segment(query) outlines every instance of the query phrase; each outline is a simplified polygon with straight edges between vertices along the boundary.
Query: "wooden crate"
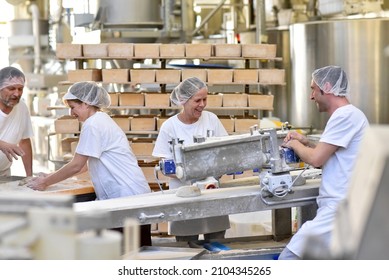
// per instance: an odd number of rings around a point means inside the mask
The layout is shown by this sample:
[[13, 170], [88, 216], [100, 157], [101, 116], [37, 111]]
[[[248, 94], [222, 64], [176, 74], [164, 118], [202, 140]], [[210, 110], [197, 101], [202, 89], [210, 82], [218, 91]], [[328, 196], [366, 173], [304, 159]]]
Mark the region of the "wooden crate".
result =
[[136, 93], [124, 92], [119, 94], [119, 106], [144, 106], [145, 104], [145, 98], [143, 93]]
[[134, 83], [154, 83], [155, 81], [155, 69], [131, 69], [130, 72], [130, 81]]
[[274, 97], [273, 95], [253, 94], [249, 94], [248, 97], [248, 103], [249, 107], [252, 107], [256, 109], [263, 110], [273, 110]]
[[235, 130], [235, 119], [230, 117], [219, 117], [220, 120], [224, 127], [228, 133], [233, 133]]
[[256, 58], [271, 59], [276, 57], [276, 45], [274, 44], [243, 44], [242, 47], [242, 57], [247, 58]]
[[160, 44], [158, 43], [138, 43], [134, 44], [134, 57], [137, 58], [158, 58], [160, 55]]
[[168, 222], [162, 222], [157, 224], [157, 229], [159, 234], [168, 234]]
[[241, 49], [241, 44], [215, 44], [214, 47], [214, 53], [216, 57], [241, 57], [242, 50]]
[[191, 77], [196, 77], [203, 81], [203, 82], [207, 82], [207, 70], [205, 69], [182, 69], [181, 72], [181, 81], [183, 81]]
[[257, 117], [245, 118], [237, 118], [239, 117], [235, 118], [235, 133], [249, 133], [250, 131], [250, 127], [255, 126], [253, 125], [258, 125], [259, 128], [260, 126], [260, 119], [256, 118]]
[[102, 78], [103, 82], [108, 83], [125, 83], [129, 82], [129, 69], [102, 69]]
[[272, 84], [281, 85], [285, 84], [285, 70], [283, 69], [260, 69], [259, 72], [259, 83], [264, 84]]
[[223, 94], [219, 93], [217, 94], [208, 94], [207, 97], [207, 107], [222, 107], [223, 101]]
[[71, 154], [72, 152], [72, 147], [71, 149], [72, 143], [78, 142], [79, 139], [75, 137], [66, 137], [62, 139], [61, 140], [60, 152], [63, 156], [63, 154]]
[[146, 93], [144, 94], [145, 98], [145, 107], [150, 108], [162, 108], [169, 107], [170, 105], [170, 94], [164, 93]]
[[205, 43], [203, 44], [185, 44], [185, 56], [189, 58], [209, 58], [211, 55], [212, 57], [212, 44], [209, 44]]
[[80, 124], [77, 118], [74, 117], [69, 115], [65, 115], [67, 116], [62, 116], [58, 118], [54, 121], [54, 129], [56, 133], [75, 133], [80, 131]]
[[227, 93], [223, 94], [223, 107], [247, 107], [248, 103], [248, 99], [247, 94], [243, 93]]
[[233, 69], [207, 69], [207, 80], [209, 84], [215, 84], [232, 83], [233, 81]]
[[185, 57], [185, 45], [183, 44], [161, 44], [160, 47], [160, 57], [163, 58], [181, 58]]
[[256, 176], [258, 176], [258, 172], [254, 172], [253, 170], [244, 170], [246, 171], [242, 171], [244, 172], [240, 174], [235, 174], [234, 177], [234, 179], [246, 178]]
[[138, 115], [140, 116], [135, 116], [131, 117], [130, 124], [130, 130], [133, 131], [156, 131], [156, 123], [155, 116], [153, 115]]
[[233, 73], [234, 83], [245, 84], [253, 84], [258, 83], [259, 78], [258, 70], [256, 69], [234, 69], [234, 75]]
[[156, 119], [157, 131], [159, 131], [162, 125], [168, 118], [166, 117], [162, 117], [158, 116]]
[[78, 141], [73, 141], [70, 143], [71, 153], [73, 155], [74, 155], [79, 141], [77, 140]]
[[119, 94], [117, 93], [109, 93], [109, 94], [111, 101], [111, 105], [109, 106], [118, 106], [119, 104]]
[[168, 84], [176, 84], [180, 83], [181, 79], [181, 70], [175, 69], [157, 69], [155, 73], [156, 75], [156, 82], [164, 84], [170, 83]]
[[68, 70], [68, 81], [73, 82], [93, 81], [102, 81], [102, 70], [100, 69], [80, 69], [76, 70]]
[[232, 175], [224, 175], [220, 177], [219, 181], [220, 183], [224, 183], [229, 182], [234, 179], [234, 176]]
[[108, 57], [108, 43], [101, 43], [97, 44], [83, 44], [83, 57], [100, 58]]
[[142, 157], [151, 156], [154, 148], [155, 143], [151, 141], [131, 141], [130, 144], [132, 150], [136, 157]]
[[80, 57], [82, 57], [82, 44], [62, 43], [57, 43], [56, 46], [56, 54], [57, 58], [62, 59], [70, 59]]
[[[154, 166], [141, 166], [141, 168], [143, 172], [148, 183], [157, 183], [157, 180], [155, 176], [154, 170]], [[165, 176], [160, 171], [158, 174], [158, 179], [160, 183], [168, 183], [169, 181], [169, 177]]]
[[109, 43], [108, 46], [108, 55], [109, 57], [118, 58], [132, 58], [134, 55], [134, 44], [132, 43]]
[[124, 131], [129, 131], [130, 129], [130, 116], [128, 115], [115, 115], [111, 117], [119, 127]]

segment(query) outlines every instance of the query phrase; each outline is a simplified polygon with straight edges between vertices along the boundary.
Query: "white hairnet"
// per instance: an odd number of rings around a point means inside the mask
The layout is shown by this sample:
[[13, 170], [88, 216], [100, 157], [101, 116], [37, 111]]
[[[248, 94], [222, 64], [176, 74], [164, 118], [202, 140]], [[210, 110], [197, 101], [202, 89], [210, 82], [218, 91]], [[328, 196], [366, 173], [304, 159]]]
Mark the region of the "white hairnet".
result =
[[312, 73], [312, 77], [313, 81], [317, 84], [320, 89], [326, 93], [330, 93], [336, 96], [348, 96], [349, 92], [348, 80], [345, 72], [338, 66], [325, 66], [327, 67], [320, 68], [316, 70]]
[[20, 85], [24, 86], [25, 82], [25, 75], [18, 69], [14, 67], [9, 66], [4, 68], [0, 70], [0, 90], [9, 86], [18, 85]]
[[69, 88], [67, 93], [64, 95], [63, 100], [72, 100], [77, 99], [89, 105], [95, 106], [99, 108], [105, 108], [109, 107], [111, 102], [110, 97], [107, 91], [96, 83], [92, 81], [88, 81], [86, 82], [79, 82], [74, 84]]
[[178, 105], [182, 105], [186, 103], [189, 99], [199, 91], [204, 88], [206, 88], [206, 84], [198, 78], [196, 77], [190, 77], [181, 82], [178, 86], [177, 85], [171, 93], [170, 98], [170, 99], [174, 104]]

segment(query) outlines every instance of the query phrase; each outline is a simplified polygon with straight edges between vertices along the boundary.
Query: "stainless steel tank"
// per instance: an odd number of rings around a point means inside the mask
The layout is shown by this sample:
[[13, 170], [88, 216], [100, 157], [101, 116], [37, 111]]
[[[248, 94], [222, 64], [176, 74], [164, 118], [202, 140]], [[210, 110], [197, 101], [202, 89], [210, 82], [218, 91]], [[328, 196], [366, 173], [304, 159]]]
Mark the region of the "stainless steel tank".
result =
[[[33, 26], [32, 19], [15, 19], [10, 21], [9, 22], [10, 32], [10, 36], [18, 36], [29, 35], [33, 35]], [[41, 35], [48, 35], [49, 33], [49, 22], [48, 20], [40, 19], [39, 22], [39, 30]]]
[[277, 48], [276, 54], [283, 59], [279, 61], [275, 61], [275, 67], [281, 69], [285, 69], [285, 76], [286, 86], [275, 86], [275, 88], [272, 92], [274, 95], [274, 108], [273, 115], [279, 118], [283, 121], [287, 121], [290, 122], [289, 115], [290, 106], [291, 102], [291, 82], [291, 75], [290, 52], [290, 43], [289, 28], [271, 28], [267, 30], [268, 40], [270, 44], [276, 44]]
[[389, 124], [389, 57], [385, 55], [385, 48], [389, 46], [389, 18], [381, 18], [379, 19], [364, 19], [340, 20], [313, 22], [292, 24], [290, 28], [291, 56], [291, 86], [290, 123], [296, 126], [312, 126], [318, 129], [323, 129], [328, 118], [325, 114], [319, 113], [314, 103], [309, 99], [311, 76], [312, 70], [328, 65], [339, 65], [346, 71], [351, 88], [350, 95], [350, 101], [364, 112], [371, 123], [382, 124]]
[[134, 28], [151, 28], [155, 27], [158, 28], [163, 26], [163, 23], [161, 9], [161, 0], [141, 0], [143, 1], [135, 0], [99, 0], [99, 7], [102, 8], [101, 21], [106, 27], [115, 26], [113, 27]]

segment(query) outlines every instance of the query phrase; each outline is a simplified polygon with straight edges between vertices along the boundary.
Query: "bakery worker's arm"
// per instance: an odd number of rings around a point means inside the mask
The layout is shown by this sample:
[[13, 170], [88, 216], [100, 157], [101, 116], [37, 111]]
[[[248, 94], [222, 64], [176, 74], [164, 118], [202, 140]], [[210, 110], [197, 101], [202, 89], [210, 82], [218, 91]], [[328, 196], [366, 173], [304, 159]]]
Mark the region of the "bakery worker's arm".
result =
[[33, 175], [33, 156], [31, 140], [32, 139], [28, 138], [26, 139], [22, 139], [19, 143], [19, 147], [23, 150], [24, 154], [22, 157], [22, 159], [27, 178], [28, 177]]
[[13, 159], [18, 159], [18, 156], [23, 156], [25, 153], [22, 148], [15, 144], [11, 144], [7, 142], [3, 141], [0, 140], [0, 151], [1, 151], [7, 156], [8, 160], [12, 162]]
[[339, 147], [338, 146], [322, 142], [320, 142], [316, 145], [312, 145], [308, 140], [308, 139], [300, 134], [296, 133], [289, 133], [285, 139], [283, 145], [285, 147], [291, 148], [295, 151], [302, 161], [308, 164], [318, 168], [322, 167], [327, 161], [336, 151]]
[[55, 172], [51, 173], [46, 176], [42, 177], [37, 177], [33, 178], [27, 182], [27, 186], [35, 190], [39, 190], [41, 191], [46, 190], [49, 186], [64, 180], [77, 174], [84, 173], [87, 169], [87, 163], [88, 157], [77, 153], [75, 155], [71, 161]]

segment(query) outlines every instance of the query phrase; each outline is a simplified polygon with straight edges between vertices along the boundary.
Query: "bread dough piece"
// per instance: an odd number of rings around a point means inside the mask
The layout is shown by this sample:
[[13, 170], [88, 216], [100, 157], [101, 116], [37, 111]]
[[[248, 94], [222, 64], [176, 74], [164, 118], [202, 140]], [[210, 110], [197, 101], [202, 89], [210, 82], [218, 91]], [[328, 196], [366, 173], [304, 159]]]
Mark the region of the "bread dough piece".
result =
[[18, 186], [22, 186], [26, 185], [28, 181], [32, 178], [34, 177], [31, 176], [29, 176], [19, 181]]
[[26, 185], [19, 185], [19, 181], [14, 181], [12, 182], [0, 183], [0, 192], [12, 192], [16, 191], [27, 192], [34, 192], [34, 190], [25, 186]]
[[176, 192], [176, 196], [181, 197], [194, 197], [202, 195], [200, 189], [196, 186], [181, 186], [183, 187], [179, 187]]

